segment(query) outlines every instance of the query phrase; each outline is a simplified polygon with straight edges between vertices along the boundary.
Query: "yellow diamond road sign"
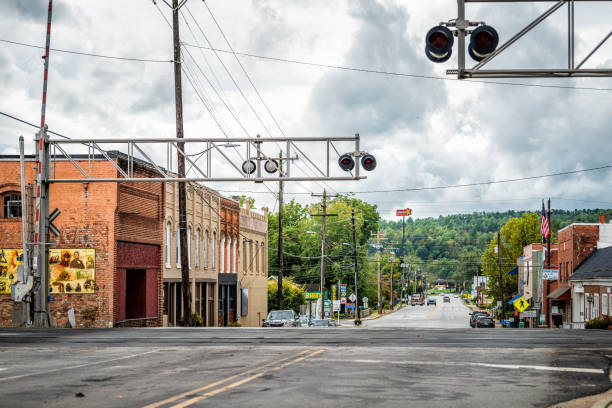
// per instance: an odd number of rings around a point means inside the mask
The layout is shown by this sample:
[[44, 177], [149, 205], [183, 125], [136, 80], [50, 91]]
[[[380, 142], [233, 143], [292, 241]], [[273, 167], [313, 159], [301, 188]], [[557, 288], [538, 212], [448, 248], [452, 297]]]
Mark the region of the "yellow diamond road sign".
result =
[[530, 306], [530, 305], [521, 295], [521, 297], [514, 301], [513, 304], [518, 311], [521, 312], [522, 312]]

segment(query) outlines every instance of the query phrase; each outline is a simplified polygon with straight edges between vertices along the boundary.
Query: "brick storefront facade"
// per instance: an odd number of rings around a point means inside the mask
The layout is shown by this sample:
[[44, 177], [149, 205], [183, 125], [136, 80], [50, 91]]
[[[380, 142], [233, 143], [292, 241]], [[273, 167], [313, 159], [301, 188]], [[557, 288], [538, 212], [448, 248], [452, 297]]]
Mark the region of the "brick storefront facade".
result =
[[[161, 255], [164, 188], [163, 183], [52, 183], [50, 189], [50, 209], [58, 208], [62, 214], [53, 222], [61, 231], [60, 237], [51, 237], [58, 244], [49, 248], [64, 248], [71, 249], [84, 248], [95, 249], [95, 293], [62, 293], [52, 292], [50, 305], [52, 324], [58, 328], [67, 325], [67, 311], [74, 307], [77, 327], [111, 327], [119, 325], [161, 325]], [[11, 156], [0, 156], [0, 195], [19, 190], [20, 171], [18, 158]], [[21, 248], [21, 218], [4, 219], [0, 220], [0, 248]], [[82, 176], [71, 162], [59, 159], [50, 165], [50, 170], [58, 178], [78, 178]], [[95, 177], [119, 177], [117, 169], [103, 158], [95, 157]], [[0, 324], [10, 323], [13, 305], [9, 294], [1, 294], [0, 299]], [[153, 170], [137, 162], [134, 166], [135, 177], [150, 177], [155, 175]], [[34, 161], [30, 156], [26, 163], [26, 183], [34, 183]], [[110, 153], [120, 167], [126, 167], [126, 163], [120, 154]], [[76, 162], [85, 169], [90, 165], [88, 161], [77, 157]]]

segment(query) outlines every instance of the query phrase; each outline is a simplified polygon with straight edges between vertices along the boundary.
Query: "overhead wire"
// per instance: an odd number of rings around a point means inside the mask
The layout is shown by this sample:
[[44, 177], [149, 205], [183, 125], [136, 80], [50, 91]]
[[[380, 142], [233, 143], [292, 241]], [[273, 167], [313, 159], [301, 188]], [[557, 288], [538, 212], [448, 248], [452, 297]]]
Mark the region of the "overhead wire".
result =
[[[514, 82], [468, 79], [462, 79], [429, 75], [397, 72], [384, 70], [371, 69], [338, 65], [318, 63], [300, 60], [277, 57], [266, 56], [243, 52], [220, 49], [199, 45], [184, 43], [185, 46], [223, 53], [230, 53], [250, 58], [324, 68], [390, 76], [452, 81], [462, 83], [477, 83], [507, 86], [530, 87], [557, 89], [598, 91], [612, 91], [612, 88], [586, 87], [556, 85], [534, 84]], [[53, 51], [63, 53], [100, 58], [138, 62], [163, 63], [173, 63], [173, 60], [118, 56], [55, 48], [49, 48]], [[41, 49], [45, 49], [44, 46], [11, 40], [5, 39], [0, 39], [0, 42], [32, 48]]]
[[[212, 108], [207, 106], [202, 97], [200, 96], [194, 83], [188, 79], [194, 90], [204, 105], [211, 116], [226, 138], [229, 138], [228, 134], [223, 130], [214, 114], [212, 112]], [[171, 30], [173, 29], [171, 24], [161, 10], [157, 2], [153, 1], [153, 3], [161, 16]], [[273, 194], [276, 198], [277, 193], [272, 190], [267, 184], [263, 183], [264, 187], [269, 190], [269, 193]], [[185, 73], [184, 69], [181, 70]], [[209, 45], [213, 45], [209, 43]], [[239, 155], [239, 153], [235, 150]]]
[[[272, 113], [268, 105], [264, 100], [255, 84], [240, 60], [233, 51], [233, 48], [223, 30], [206, 2], [202, 1], [212, 19], [222, 36], [239, 66], [262, 104], [270, 117], [283, 137], [287, 137], [286, 133], [284, 132], [275, 116]], [[316, 167], [308, 157], [292, 142], [290, 143], [311, 163], [313, 167]], [[336, 191], [325, 182], [322, 182], [334, 192]], [[264, 126], [269, 136], [272, 136], [268, 129]], [[190, 10], [186, 7], [187, 11], [191, 14]], [[297, 166], [297, 162], [293, 164]]]

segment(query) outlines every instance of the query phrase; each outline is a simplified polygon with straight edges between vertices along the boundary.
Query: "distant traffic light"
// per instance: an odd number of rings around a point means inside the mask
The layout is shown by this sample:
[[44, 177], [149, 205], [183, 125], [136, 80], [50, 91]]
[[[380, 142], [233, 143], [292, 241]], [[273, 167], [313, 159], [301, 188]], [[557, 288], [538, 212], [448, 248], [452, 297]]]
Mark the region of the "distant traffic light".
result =
[[476, 28], [472, 33], [470, 37], [470, 43], [468, 48], [468, 52], [472, 59], [476, 61], [481, 61], [493, 52], [495, 51], [499, 41], [499, 35], [493, 27], [487, 25], [483, 25]]
[[427, 34], [425, 40], [426, 44], [425, 51], [427, 57], [432, 61], [438, 63], [444, 62], [448, 60], [452, 53], [452, 48], [454, 41], [453, 34], [446, 26], [437, 26], [430, 29]]
[[361, 162], [362, 167], [367, 171], [371, 171], [375, 169], [376, 167], [376, 161], [375, 157], [370, 154], [367, 154], [362, 157]]
[[345, 171], [352, 171], [355, 165], [355, 162], [352, 156], [348, 154], [344, 154], [339, 157], [338, 163], [341, 169]]

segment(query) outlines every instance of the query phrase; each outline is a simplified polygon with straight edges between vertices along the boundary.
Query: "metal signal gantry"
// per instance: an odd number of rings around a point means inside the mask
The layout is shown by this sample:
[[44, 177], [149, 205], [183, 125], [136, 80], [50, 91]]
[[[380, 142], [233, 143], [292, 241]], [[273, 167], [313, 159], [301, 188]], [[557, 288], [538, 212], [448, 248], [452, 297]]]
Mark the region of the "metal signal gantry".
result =
[[[446, 61], [451, 57], [454, 40], [453, 36], [457, 36], [458, 48], [458, 68], [445, 71], [450, 75], [457, 75], [458, 79], [473, 78], [518, 78], [522, 77], [543, 78], [588, 77], [612, 77], [612, 68], [582, 68], [588, 59], [597, 52], [600, 48], [612, 35], [612, 30], [577, 64], [575, 58], [575, 36], [574, 3], [579, 2], [608, 2], [612, 0], [457, 0], [458, 8], [458, 17], [447, 22], [442, 22], [428, 31], [425, 40], [425, 54], [432, 62], [441, 63]], [[567, 28], [567, 68], [539, 69], [481, 69], [485, 65], [566, 4], [568, 9]], [[498, 48], [499, 38], [496, 30], [482, 22], [475, 22], [465, 19], [465, 3], [533, 3], [535, 2], [554, 2], [555, 4], [509, 39]], [[465, 39], [469, 34], [470, 38], [468, 53], [477, 63], [474, 67], [466, 70]]]
[[[48, 147], [46, 158], [53, 168], [56, 160], [69, 160], [83, 177], [73, 178], [59, 178], [51, 171], [48, 177], [49, 183], [81, 182], [183, 182], [187, 181], [200, 182], [227, 182], [250, 181], [258, 183], [269, 181], [315, 181], [358, 180], [366, 178], [359, 173], [360, 166], [355, 167], [354, 160], [361, 159], [363, 170], [370, 171], [376, 167], [376, 159], [370, 154], [360, 150], [360, 134], [345, 137], [303, 137], [289, 138], [285, 137], [267, 138], [138, 138], [70, 139], [46, 139], [42, 142]], [[338, 152], [336, 145], [345, 142], [352, 142], [354, 148], [347, 153], [340, 155], [339, 168], [351, 175], [338, 175], [331, 171], [332, 151]], [[286, 169], [279, 172], [278, 158], [269, 156], [264, 153], [264, 146], [278, 146], [279, 142], [287, 144], [281, 160], [287, 161]], [[291, 162], [297, 160], [305, 160], [314, 167], [314, 176], [298, 176], [291, 173]], [[96, 159], [105, 159], [117, 169], [117, 176], [109, 178], [96, 175], [95, 168]], [[186, 159], [190, 166], [185, 178], [180, 178], [172, 169], [174, 152]], [[326, 151], [316, 155], [321, 163], [317, 165], [296, 145], [299, 143], [315, 143], [317, 149]], [[159, 177], [145, 178], [134, 176], [134, 166], [137, 162], [152, 167], [159, 173]], [[224, 164], [238, 172], [235, 176], [213, 176], [212, 172]], [[235, 148], [244, 160], [241, 165], [228, 157], [222, 148]], [[122, 168], [115, 163], [118, 155], [127, 162], [127, 169]], [[189, 153], [187, 147], [181, 149], [179, 143], [197, 147], [198, 153]], [[344, 158], [352, 162], [352, 166], [343, 166]], [[157, 163], [165, 162], [165, 168]], [[113, 150], [107, 150], [108, 145], [112, 146]], [[85, 149], [82, 153], [78, 153], [78, 149]], [[165, 154], [165, 160], [158, 158]], [[152, 150], [156, 155], [154, 161]]]

